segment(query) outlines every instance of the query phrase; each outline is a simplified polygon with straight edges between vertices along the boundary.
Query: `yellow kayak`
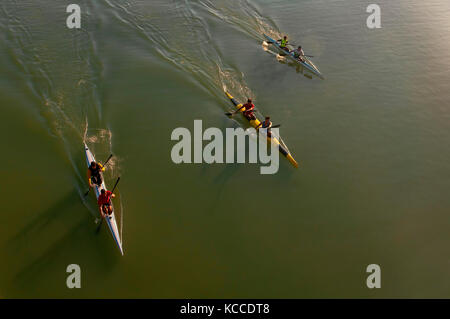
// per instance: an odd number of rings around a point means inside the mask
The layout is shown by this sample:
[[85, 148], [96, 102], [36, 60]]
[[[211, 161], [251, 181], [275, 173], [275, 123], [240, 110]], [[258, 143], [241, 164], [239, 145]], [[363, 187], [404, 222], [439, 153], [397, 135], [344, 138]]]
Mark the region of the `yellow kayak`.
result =
[[[276, 136], [275, 138], [272, 133], [272, 137], [267, 137], [268, 141], [275, 144], [278, 148], [281, 154], [286, 157], [291, 164], [295, 167], [298, 168], [298, 164], [282, 141], [279, 140]], [[240, 109], [241, 108], [243, 104], [238, 103], [233, 97], [232, 95], [227, 92], [225, 92], [227, 96], [231, 101], [236, 108], [236, 109]], [[261, 126], [261, 121], [257, 119], [255, 120], [249, 120], [243, 115], [244, 118], [249, 122], [251, 126], [257, 129]], [[242, 108], [239, 112], [243, 114], [243, 110]]]

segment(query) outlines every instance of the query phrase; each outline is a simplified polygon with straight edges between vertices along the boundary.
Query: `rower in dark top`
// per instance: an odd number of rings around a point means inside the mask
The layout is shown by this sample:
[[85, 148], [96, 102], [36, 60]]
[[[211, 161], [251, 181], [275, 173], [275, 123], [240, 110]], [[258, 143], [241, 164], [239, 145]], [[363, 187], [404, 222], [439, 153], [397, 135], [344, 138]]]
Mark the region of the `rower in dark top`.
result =
[[273, 136], [271, 134], [272, 121], [271, 123], [270, 118], [269, 116], [266, 116], [264, 121], [262, 122], [261, 126], [262, 128], [266, 128], [267, 130], [267, 136], [269, 137]]
[[243, 109], [244, 109], [243, 113], [245, 117], [249, 120], [256, 120], [256, 116], [254, 115], [254, 111], [253, 111], [255, 107], [250, 98], [249, 98], [246, 104], [243, 105]]
[[105, 171], [105, 169], [103, 165], [94, 161], [92, 161], [88, 169], [88, 179], [90, 187], [92, 187], [95, 185], [100, 186], [102, 183], [102, 179], [101, 172]]

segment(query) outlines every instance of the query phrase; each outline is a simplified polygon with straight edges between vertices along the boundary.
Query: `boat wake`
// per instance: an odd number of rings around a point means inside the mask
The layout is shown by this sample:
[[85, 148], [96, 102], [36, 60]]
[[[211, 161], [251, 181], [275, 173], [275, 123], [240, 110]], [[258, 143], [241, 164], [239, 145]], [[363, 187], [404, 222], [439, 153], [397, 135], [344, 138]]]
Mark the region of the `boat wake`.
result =
[[[262, 34], [267, 34], [276, 39], [283, 37], [279, 29], [274, 21], [267, 17], [265, 17], [260, 12], [256, 5], [247, 0], [237, 0], [232, 2], [220, 2], [209, 0], [203, 0], [199, 2], [211, 15], [231, 25], [236, 29], [259, 42], [262, 38]], [[309, 74], [304, 72], [304, 68], [280, 55], [271, 51], [269, 43], [263, 40], [262, 45], [263, 50], [270, 54], [273, 54], [280, 63], [295, 67], [297, 73], [301, 73], [310, 79], [312, 78]]]
[[161, 0], [156, 0], [149, 3], [144, 3], [136, 1], [128, 2], [124, 5], [121, 1], [105, 0], [108, 6], [112, 9], [117, 20], [131, 28], [149, 42], [149, 50], [153, 51], [155, 56], [171, 64], [188, 75], [199, 88], [209, 95], [223, 101], [222, 90], [224, 86], [235, 89], [248, 97], [254, 95], [245, 83], [243, 74], [236, 68], [226, 62], [220, 49], [210, 31], [210, 25], [207, 20], [209, 15], [203, 2], [181, 1], [168, 2]]
[[[82, 143], [86, 136], [88, 124], [91, 128], [106, 128], [103, 118], [103, 104], [102, 87], [104, 67], [101, 55], [97, 52], [97, 44], [95, 28], [95, 15], [83, 15], [83, 28], [76, 32], [67, 28], [60, 28], [57, 33], [52, 29], [53, 25], [47, 22], [64, 12], [65, 6], [61, 5], [49, 6], [40, 1], [30, 2], [19, 9], [17, 1], [11, 0], [2, 0], [0, 10], [0, 25], [3, 35], [0, 39], [1, 46], [8, 49], [9, 56], [16, 68], [14, 72], [25, 85], [25, 89], [32, 106], [32, 110], [41, 125], [45, 127], [49, 134], [60, 140], [65, 151], [65, 155], [72, 165], [77, 177], [73, 182], [81, 197], [86, 191], [86, 169], [82, 154]], [[105, 143], [104, 147], [111, 148], [111, 132], [105, 129], [99, 129], [94, 135], [90, 135], [91, 140], [95, 137]], [[94, 6], [87, 3], [87, 11], [95, 11]], [[109, 148], [105, 153], [111, 153]]]
[[256, 40], [260, 40], [263, 33], [280, 34], [279, 30], [274, 21], [269, 18], [262, 15], [256, 4], [254, 4], [247, 0], [223, 1], [221, 2], [209, 0], [203, 0], [199, 2], [211, 15], [233, 26], [237, 29]]

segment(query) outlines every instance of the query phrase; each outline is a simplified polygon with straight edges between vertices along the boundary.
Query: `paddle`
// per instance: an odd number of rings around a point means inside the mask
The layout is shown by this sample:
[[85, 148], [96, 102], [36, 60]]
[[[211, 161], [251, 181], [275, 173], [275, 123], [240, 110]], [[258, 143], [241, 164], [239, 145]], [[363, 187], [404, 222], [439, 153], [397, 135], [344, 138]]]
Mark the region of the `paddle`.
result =
[[[103, 166], [104, 168], [107, 163], [108, 163], [111, 158], [112, 158], [113, 154], [110, 154], [110, 155], [104, 163]], [[89, 190], [83, 195], [86, 196], [89, 194], [91, 188], [87, 189]]]
[[[304, 55], [305, 57], [314, 58], [314, 56], [308, 55], [304, 54], [306, 55]], [[294, 48], [296, 47], [294, 46], [293, 46]]]
[[[308, 55], [304, 54], [306, 55], [304, 55], [305, 57], [314, 58], [314, 56]], [[294, 48], [297, 46], [293, 46]]]
[[[120, 177], [118, 177], [118, 178], [111, 192], [112, 192], [111, 197], [117, 185], [120, 180]], [[102, 222], [104, 218], [101, 218], [99, 225], [96, 230], [96, 233], [98, 233], [102, 224]]]
[[[238, 109], [238, 110], [234, 112], [230, 112], [224, 113], [228, 116], [232, 116], [238, 112], [242, 109], [242, 107]], [[250, 110], [254, 112], [259, 112], [258, 109], [254, 108], [253, 110]]]
[[[276, 124], [278, 125], [273, 125], [269, 128], [278, 128], [282, 125], [280, 124]], [[262, 122], [255, 128], [257, 129], [264, 123]]]
[[[292, 47], [293, 48], [298, 48], [298, 46], [294, 44], [286, 44]], [[304, 55], [305, 57], [314, 58], [314, 56], [308, 55], [304, 54], [306, 55]]]
[[120, 180], [120, 176], [119, 176], [111, 192], [114, 193], [114, 191], [117, 185]]
[[225, 115], [230, 116], [232, 116], [241, 110], [245, 105], [244, 103], [238, 110], [231, 112], [226, 112]]

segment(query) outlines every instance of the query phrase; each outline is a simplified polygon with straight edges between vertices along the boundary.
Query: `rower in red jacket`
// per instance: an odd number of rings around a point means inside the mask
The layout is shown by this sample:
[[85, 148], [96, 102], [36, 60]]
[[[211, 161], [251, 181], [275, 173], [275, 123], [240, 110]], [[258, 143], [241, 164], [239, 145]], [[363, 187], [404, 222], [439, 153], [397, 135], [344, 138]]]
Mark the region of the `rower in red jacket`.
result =
[[256, 116], [254, 115], [254, 111], [255, 105], [253, 104], [251, 99], [249, 98], [246, 104], [243, 105], [244, 110], [243, 113], [245, 117], [249, 120], [256, 120]]
[[102, 189], [100, 194], [98, 198], [98, 203], [100, 211], [101, 216], [104, 217], [107, 215], [111, 215], [113, 210], [112, 208], [112, 204], [111, 199], [115, 197], [115, 193], [114, 195], [111, 191], [105, 191], [105, 189]]

